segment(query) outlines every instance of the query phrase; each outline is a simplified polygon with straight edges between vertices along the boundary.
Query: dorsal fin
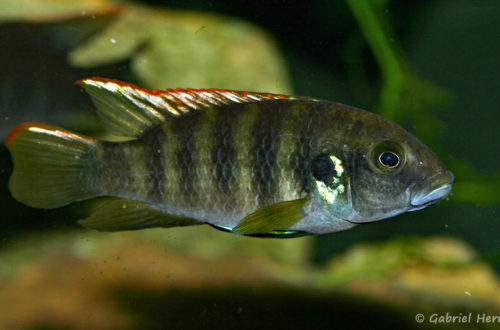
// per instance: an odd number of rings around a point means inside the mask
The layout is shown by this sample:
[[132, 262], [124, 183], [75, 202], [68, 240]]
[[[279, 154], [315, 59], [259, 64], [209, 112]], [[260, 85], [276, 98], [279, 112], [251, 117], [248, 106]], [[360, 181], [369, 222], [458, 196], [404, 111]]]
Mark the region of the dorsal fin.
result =
[[266, 93], [261, 93], [216, 89], [183, 89], [149, 90], [127, 83], [113, 79], [94, 77], [76, 81], [88, 92], [96, 106], [99, 115], [106, 129], [111, 133], [115, 135], [131, 137], [137, 137], [146, 129], [167, 120], [172, 117], [177, 117], [188, 112], [206, 109], [227, 104], [256, 102], [266, 100], [289, 99], [295, 99], [295, 97]]

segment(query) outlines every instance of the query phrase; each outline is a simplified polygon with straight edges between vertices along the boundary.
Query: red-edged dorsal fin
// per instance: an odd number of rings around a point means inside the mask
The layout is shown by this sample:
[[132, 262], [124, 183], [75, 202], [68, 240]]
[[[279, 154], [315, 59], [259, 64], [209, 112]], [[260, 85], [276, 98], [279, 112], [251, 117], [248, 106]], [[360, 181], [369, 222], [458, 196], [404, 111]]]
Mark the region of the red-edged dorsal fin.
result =
[[34, 122], [27, 122], [16, 125], [12, 130], [11, 130], [5, 139], [5, 145], [8, 147], [13, 140], [18, 136], [20, 132], [27, 128], [41, 124], [42, 123]]
[[97, 108], [98, 113], [103, 121], [106, 128], [114, 135], [129, 136], [138, 136], [147, 128], [158, 124], [166, 120], [170, 117], [176, 117], [188, 112], [207, 109], [227, 104], [256, 102], [268, 100], [292, 100], [297, 98], [290, 96], [267, 93], [262, 93], [217, 89], [184, 89], [148, 90], [132, 84], [113, 79], [94, 77], [81, 80], [77, 82], [90, 94]]

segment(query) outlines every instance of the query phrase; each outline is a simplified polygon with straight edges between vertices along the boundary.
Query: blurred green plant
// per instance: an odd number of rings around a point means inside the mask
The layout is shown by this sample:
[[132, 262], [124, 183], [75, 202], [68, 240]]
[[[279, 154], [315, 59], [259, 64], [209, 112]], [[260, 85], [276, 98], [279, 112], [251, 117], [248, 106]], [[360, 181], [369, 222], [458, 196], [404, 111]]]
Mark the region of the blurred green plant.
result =
[[437, 152], [456, 177], [450, 199], [457, 202], [472, 202], [480, 204], [496, 204], [500, 202], [500, 194], [497, 189], [500, 185], [500, 170], [495, 176], [486, 176], [479, 173], [467, 162], [463, 160], [451, 158], [440, 145], [433, 140], [442, 128], [440, 122], [430, 111], [432, 107], [446, 104], [453, 101], [449, 92], [431, 82], [425, 80], [414, 74], [405, 60], [401, 48], [397, 45], [395, 33], [391, 30], [390, 21], [383, 9], [387, 4], [385, 0], [346, 0], [359, 25], [363, 35], [371, 50], [380, 68], [383, 80], [377, 112], [388, 119], [398, 122], [411, 121], [416, 135]]
[[120, 10], [120, 15], [101, 31], [71, 51], [69, 55], [70, 64], [76, 67], [85, 68], [113, 63], [130, 57], [132, 70], [145, 87], [165, 89], [171, 87], [181, 87], [202, 88], [211, 87], [260, 91], [291, 92], [286, 66], [272, 40], [260, 29], [243, 21], [212, 14], [154, 8], [131, 4]]
[[63, 20], [77, 16], [86, 17], [90, 17], [97, 15], [110, 14], [118, 9], [117, 3], [106, 0], [81, 0], [77, 1], [45, 0], [2, 0], [0, 4], [0, 23], [9, 23], [22, 21], [36, 23], [44, 23]]
[[[241, 297], [241, 289], [249, 290], [250, 300], [258, 298], [261, 292], [268, 292], [253, 308], [258, 312], [270, 310], [273, 320], [290, 308], [284, 300], [277, 304], [275, 298], [282, 293], [304, 293], [323, 298], [319, 311], [299, 297], [292, 295], [291, 300], [300, 302], [291, 313], [301, 310], [308, 325], [325, 312], [330, 323], [332, 312], [346, 303], [349, 310], [363, 316], [368, 306], [382, 304], [382, 308], [375, 313], [379, 317], [381, 310], [406, 312], [411, 321], [417, 312], [427, 311], [457, 313], [462, 312], [498, 314], [500, 306], [500, 283], [492, 271], [465, 242], [449, 237], [401, 237], [382, 242], [355, 244], [346, 251], [335, 255], [324, 268], [310, 264], [308, 256], [311, 238], [306, 237], [289, 240], [264, 240], [226, 234], [204, 225], [184, 228], [160, 229], [111, 233], [72, 231], [47, 233], [28, 236], [24, 239], [6, 243], [8, 247], [0, 252], [0, 304], [3, 308], [0, 317], [0, 329], [41, 328], [40, 323], [49, 322], [54, 326], [45, 328], [130, 328], [134, 320], [143, 328], [151, 328], [143, 325], [154, 316], [153, 310], [160, 310], [166, 321], [171, 321], [177, 313], [183, 321], [192, 318], [194, 306], [200, 306], [204, 309], [218, 301], [215, 296], [209, 294], [206, 301], [200, 301], [188, 293], [193, 290], [204, 296], [209, 289], [223, 289], [222, 301], [231, 302], [231, 297]], [[154, 296], [146, 296], [141, 302], [161, 307], [136, 311], [121, 308], [118, 291], [155, 292]], [[203, 316], [203, 321], [215, 318], [225, 320], [234, 316], [234, 309], [217, 311], [213, 316]], [[185, 297], [190, 303], [179, 304], [175, 297]]]
[[470, 266], [480, 262], [474, 252], [466, 244], [454, 239], [444, 237], [423, 239], [414, 237], [397, 237], [382, 243], [365, 243], [354, 246], [342, 256], [333, 257], [330, 261], [326, 271], [318, 276], [318, 285], [327, 287], [343, 284], [357, 278], [372, 281], [381, 280], [395, 274], [399, 269], [407, 267], [413, 269], [420, 268], [424, 269], [433, 267], [443, 270], [451, 270]]
[[[248, 23], [215, 15], [142, 6], [134, 3], [105, 0], [84, 0], [76, 2], [69, 0], [5, 0], [0, 3], [0, 23], [13, 22], [70, 22], [71, 26], [54, 29], [54, 33], [60, 42], [65, 42], [73, 46], [68, 57], [70, 65], [80, 68], [92, 68], [129, 59], [132, 72], [140, 84], [149, 88], [186, 87], [212, 87], [284, 93], [291, 93], [290, 82], [284, 62], [272, 40], [260, 29]], [[388, 0], [346, 0], [380, 68], [383, 81], [377, 112], [387, 118], [400, 123], [412, 123], [415, 134], [439, 154], [456, 177], [450, 199], [459, 202], [472, 202], [480, 204], [494, 204], [500, 202], [500, 195], [497, 190], [500, 185], [500, 172], [493, 176], [487, 176], [477, 172], [468, 162], [450, 157], [435, 140], [443, 126], [430, 109], [452, 102], [452, 96], [448, 91], [416, 75], [406, 61], [385, 11]]]
[[[0, 1], [0, 23], [13, 22], [66, 23], [51, 30], [58, 43], [68, 44], [71, 48], [68, 57], [69, 64], [74, 67], [87, 69], [107, 65], [126, 60], [130, 60], [132, 72], [142, 86], [152, 89], [160, 89], [181, 87], [200, 88], [218, 88], [281, 93], [291, 93], [291, 87], [285, 63], [273, 40], [261, 29], [244, 21], [220, 15], [147, 6], [131, 2], [121, 2], [109, 0], [85, 0], [77, 2], [70, 0], [12, 0]], [[102, 27], [102, 20], [107, 21]]]

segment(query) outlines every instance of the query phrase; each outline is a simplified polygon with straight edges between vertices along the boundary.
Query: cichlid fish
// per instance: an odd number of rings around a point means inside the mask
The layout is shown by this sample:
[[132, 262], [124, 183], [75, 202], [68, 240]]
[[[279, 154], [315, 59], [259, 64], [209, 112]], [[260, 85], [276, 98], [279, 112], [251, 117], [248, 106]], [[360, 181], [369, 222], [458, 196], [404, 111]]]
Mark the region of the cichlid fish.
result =
[[77, 201], [99, 197], [88, 218], [79, 221], [83, 226], [105, 231], [207, 224], [222, 230], [245, 235], [269, 237], [292, 237], [309, 234], [324, 234], [352, 228], [356, 225], [392, 217], [407, 211], [416, 211], [443, 199], [450, 193], [453, 176], [434, 153], [419, 140], [399, 126], [375, 114], [345, 105], [303, 97], [212, 89], [195, 90], [189, 89], [146, 90], [130, 84], [103, 78], [89, 78], [78, 82], [92, 97], [103, 125], [112, 135], [129, 138], [124, 142], [102, 141], [42, 123], [23, 123], [14, 128], [6, 139], [6, 145], [13, 157], [14, 169], [9, 185], [12, 195], [19, 201], [33, 207], [51, 209]]

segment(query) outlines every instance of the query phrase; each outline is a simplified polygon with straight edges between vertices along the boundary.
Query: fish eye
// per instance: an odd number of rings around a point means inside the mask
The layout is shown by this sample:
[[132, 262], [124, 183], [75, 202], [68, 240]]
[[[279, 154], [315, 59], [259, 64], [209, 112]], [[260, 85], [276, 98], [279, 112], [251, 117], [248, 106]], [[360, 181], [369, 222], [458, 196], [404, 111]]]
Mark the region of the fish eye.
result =
[[390, 151], [385, 151], [381, 153], [380, 152], [378, 159], [379, 164], [384, 167], [390, 168], [394, 168], [398, 166], [400, 160], [399, 156], [395, 153]]
[[400, 171], [398, 170], [404, 167], [405, 160], [404, 151], [402, 147], [398, 144], [394, 142], [390, 141], [383, 141], [374, 146], [371, 152], [371, 156], [369, 160], [370, 165], [375, 171], [380, 172], [386, 174], [394, 174]]

